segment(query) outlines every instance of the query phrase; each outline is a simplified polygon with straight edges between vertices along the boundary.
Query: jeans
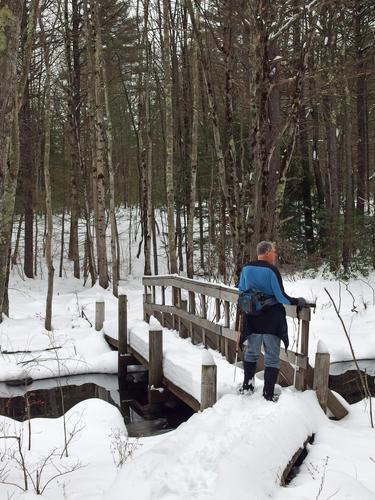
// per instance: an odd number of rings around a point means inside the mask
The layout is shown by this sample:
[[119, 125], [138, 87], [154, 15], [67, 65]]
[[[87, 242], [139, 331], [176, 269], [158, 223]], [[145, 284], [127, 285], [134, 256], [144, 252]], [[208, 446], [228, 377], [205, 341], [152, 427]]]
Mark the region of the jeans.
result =
[[264, 361], [265, 367], [271, 367], [279, 369], [280, 365], [280, 338], [275, 335], [269, 334], [250, 334], [247, 339], [248, 346], [243, 359], [247, 362], [255, 362], [258, 360], [261, 350], [262, 342], [263, 342], [265, 354], [264, 357]]

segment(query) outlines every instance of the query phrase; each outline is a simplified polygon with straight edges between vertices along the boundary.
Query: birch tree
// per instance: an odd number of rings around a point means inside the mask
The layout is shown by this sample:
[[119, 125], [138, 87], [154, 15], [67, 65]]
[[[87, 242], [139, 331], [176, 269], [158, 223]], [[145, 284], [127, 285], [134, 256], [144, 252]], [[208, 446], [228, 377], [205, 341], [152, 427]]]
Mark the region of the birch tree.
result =
[[[19, 126], [18, 115], [24, 90], [28, 76], [29, 67], [34, 37], [36, 16], [39, 8], [39, 2], [34, 0], [27, 25], [27, 32], [25, 44], [22, 51], [22, 65], [19, 80], [17, 76], [17, 53], [20, 41], [20, 30], [23, 12], [23, 2], [18, 0], [11, 3], [3, 1], [0, 2], [0, 72], [3, 78], [0, 88], [0, 217], [0, 321], [2, 321], [2, 312], [9, 312], [3, 309], [4, 298], [7, 303], [7, 289], [6, 285], [9, 253], [11, 238], [12, 219], [14, 210], [16, 187], [19, 168]], [[12, 135], [13, 135], [12, 146], [13, 155], [9, 156]]]
[[46, 206], [47, 227], [46, 240], [46, 261], [48, 272], [48, 285], [46, 303], [45, 327], [47, 331], [52, 331], [52, 306], [54, 278], [54, 270], [52, 250], [53, 226], [52, 198], [51, 191], [50, 166], [51, 130], [51, 79], [50, 50], [46, 37], [42, 14], [39, 17], [39, 23], [41, 31], [41, 42], [43, 51], [45, 70], [45, 87], [44, 110], [44, 145], [43, 164]]
[[170, 4], [169, 0], [163, 0], [163, 41], [162, 46], [164, 79], [164, 95], [165, 117], [165, 162], [166, 184], [168, 222], [168, 235], [169, 263], [170, 273], [178, 273], [175, 238], [175, 224], [174, 220], [175, 214], [174, 181], [174, 158], [173, 153], [174, 135], [173, 114], [172, 91], [171, 63], [170, 46]]

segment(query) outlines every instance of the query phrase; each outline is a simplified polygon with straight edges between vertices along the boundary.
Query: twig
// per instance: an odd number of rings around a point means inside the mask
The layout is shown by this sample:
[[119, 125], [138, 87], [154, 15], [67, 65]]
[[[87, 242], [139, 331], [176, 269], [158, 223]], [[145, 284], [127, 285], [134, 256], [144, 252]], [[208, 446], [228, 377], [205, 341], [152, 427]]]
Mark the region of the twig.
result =
[[20, 436], [14, 435], [8, 435], [3, 436], [0, 436], [0, 439], [14, 439], [17, 441], [18, 447], [18, 452], [20, 456], [20, 461], [18, 462], [21, 466], [23, 474], [24, 482], [24, 486], [23, 488], [17, 485], [21, 490], [22, 488], [25, 492], [26, 491], [28, 490], [27, 471], [24, 456], [22, 451], [21, 440]]
[[10, 351], [2, 351], [2, 354], [9, 354], [7, 355], [14, 354], [27, 354], [41, 352], [53, 350], [62, 348], [62, 346], [57, 346], [55, 347], [49, 347], [51, 348], [32, 350], [34, 351], [28, 350]]
[[341, 489], [337, 489], [333, 494], [328, 497], [327, 496], [327, 500], [329, 500], [335, 496], [340, 490]]
[[371, 285], [370, 284], [370, 283], [363, 279], [359, 278], [358, 279], [358, 280], [363, 282], [372, 289], [372, 305], [375, 305], [375, 288]]
[[353, 306], [351, 311], [357, 313], [358, 313], [356, 304], [355, 303], [355, 298], [352, 292], [350, 291], [349, 286], [350, 285], [346, 284], [346, 289], [351, 296], [353, 300]]
[[91, 328], [93, 325], [86, 315], [83, 310], [83, 309], [82, 307], [81, 314], [82, 318], [84, 318], [90, 325]]
[[49, 479], [45, 484], [41, 490], [40, 494], [44, 494], [43, 493], [48, 484], [58, 477], [68, 474], [84, 467], [83, 466], [78, 460], [77, 463], [70, 468], [65, 471], [62, 471], [56, 474]]
[[368, 383], [368, 379], [367, 372], [365, 369], [365, 383], [367, 391], [369, 395], [370, 409], [370, 417], [371, 423], [373, 420], [372, 405], [372, 401], [371, 394]]
[[80, 315], [80, 308], [79, 303], [78, 294], [79, 293], [75, 292], [76, 300], [76, 304], [77, 308], [78, 316]]
[[327, 465], [329, 460], [329, 456], [326, 456], [324, 463], [324, 466], [323, 471], [319, 488], [318, 492], [316, 496], [316, 500], [317, 500], [322, 492], [324, 484], [326, 471]]

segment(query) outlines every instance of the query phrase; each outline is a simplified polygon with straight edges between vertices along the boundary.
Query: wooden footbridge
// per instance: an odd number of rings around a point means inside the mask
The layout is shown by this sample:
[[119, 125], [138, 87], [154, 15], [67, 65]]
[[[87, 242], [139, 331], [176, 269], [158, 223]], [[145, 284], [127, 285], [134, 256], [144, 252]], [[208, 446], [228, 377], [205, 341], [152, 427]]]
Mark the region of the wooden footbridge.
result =
[[[192, 344], [200, 344], [218, 351], [232, 364], [235, 359], [237, 332], [231, 326], [235, 319], [238, 290], [231, 287], [182, 277], [174, 275], [144, 276], [143, 281], [144, 288], [143, 305], [144, 320], [148, 322], [151, 316], [156, 317], [163, 327], [177, 330], [182, 338], [190, 337]], [[196, 411], [212, 406], [216, 401], [216, 365], [202, 366], [201, 396], [200, 401], [177, 386], [175, 382], [166, 378], [163, 373], [163, 345], [162, 330], [150, 328], [148, 359], [129, 344], [127, 322], [127, 298], [123, 294], [119, 299], [118, 317], [119, 333], [118, 341], [106, 336], [108, 342], [118, 348], [119, 376], [125, 376], [128, 365], [140, 363], [149, 370], [149, 400], [151, 404], [159, 402], [169, 392], [181, 399]], [[295, 385], [298, 390], [315, 389], [322, 409], [338, 420], [346, 415], [347, 411], [328, 386], [330, 357], [327, 352], [316, 352], [315, 367], [310, 366], [308, 348], [309, 340], [310, 308], [304, 308], [297, 314], [296, 306], [285, 306], [287, 315], [301, 322], [301, 335], [299, 352], [289, 350], [286, 354], [282, 349], [279, 381], [280, 385]], [[96, 307], [96, 330], [102, 329], [104, 318], [104, 304], [99, 302]], [[257, 364], [257, 371], [263, 370], [263, 356]], [[160, 391], [161, 387], [168, 391]], [[295, 366], [297, 370], [295, 377]]]

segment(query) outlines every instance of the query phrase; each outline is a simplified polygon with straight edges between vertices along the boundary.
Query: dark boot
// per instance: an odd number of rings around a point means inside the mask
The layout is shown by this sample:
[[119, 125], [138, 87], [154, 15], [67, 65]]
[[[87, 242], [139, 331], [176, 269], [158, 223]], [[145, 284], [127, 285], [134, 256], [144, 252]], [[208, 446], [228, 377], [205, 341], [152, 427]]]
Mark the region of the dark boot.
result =
[[240, 393], [251, 392], [255, 391], [254, 390], [254, 381], [253, 379], [255, 374], [256, 368], [256, 362], [248, 362], [244, 361], [243, 363], [244, 367], [244, 381], [242, 386], [240, 390]]
[[276, 382], [278, 377], [279, 369], [272, 367], [265, 367], [264, 374], [264, 384], [263, 395], [265, 399], [271, 401], [275, 401], [274, 394], [274, 390]]

